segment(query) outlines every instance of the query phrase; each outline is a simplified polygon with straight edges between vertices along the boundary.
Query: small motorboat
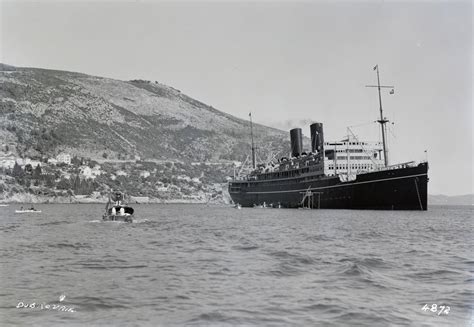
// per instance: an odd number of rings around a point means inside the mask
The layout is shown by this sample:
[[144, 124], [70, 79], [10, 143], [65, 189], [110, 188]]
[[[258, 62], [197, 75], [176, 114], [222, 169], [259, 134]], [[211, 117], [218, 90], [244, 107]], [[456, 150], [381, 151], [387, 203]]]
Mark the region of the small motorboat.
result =
[[40, 213], [43, 211], [39, 210], [38, 210], [32, 207], [33, 208], [27, 209], [23, 209], [23, 207], [19, 210], [15, 210], [15, 213]]
[[[124, 195], [120, 192], [115, 192], [109, 196], [109, 200], [106, 205], [105, 212], [102, 217], [104, 221], [114, 221], [133, 222], [134, 209], [125, 204], [121, 203], [124, 199]], [[111, 201], [115, 202], [111, 205]]]
[[103, 216], [103, 220], [110, 221], [118, 221], [131, 222], [133, 221], [133, 217], [134, 209], [130, 207], [122, 205], [114, 205], [106, 211]]

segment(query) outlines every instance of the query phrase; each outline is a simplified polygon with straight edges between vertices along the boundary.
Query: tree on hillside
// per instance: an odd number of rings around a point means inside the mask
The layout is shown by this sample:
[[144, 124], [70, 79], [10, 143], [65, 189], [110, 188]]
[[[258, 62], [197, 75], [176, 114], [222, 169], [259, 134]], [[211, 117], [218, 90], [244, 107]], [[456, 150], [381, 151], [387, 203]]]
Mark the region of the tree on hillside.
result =
[[31, 180], [29, 178], [25, 178], [27, 179], [22, 180], [20, 184], [21, 184], [28, 188], [31, 186]]
[[71, 186], [75, 193], [78, 194], [83, 194], [80, 191], [81, 183], [81, 179], [79, 175], [78, 174], [73, 177], [71, 177]]
[[98, 162], [93, 160], [89, 160], [88, 164], [89, 168], [94, 168], [97, 164], [98, 166]]
[[39, 179], [40, 179], [42, 174], [42, 170], [40, 164], [37, 164], [37, 165], [34, 170], [33, 173], [33, 178], [38, 180]]
[[32, 174], [33, 170], [33, 168], [31, 164], [26, 164], [24, 168], [25, 173], [30, 174]]
[[22, 177], [24, 174], [24, 172], [20, 165], [16, 162], [15, 163], [15, 164], [13, 168], [12, 175], [14, 177]]
[[74, 156], [71, 160], [71, 164], [74, 166], [78, 166], [82, 165], [82, 160], [80, 159], [76, 156]]
[[53, 188], [55, 185], [55, 180], [54, 176], [55, 175], [47, 174], [45, 178], [45, 183], [46, 187], [51, 188]]
[[67, 178], [66, 180], [64, 177], [57, 183], [57, 189], [63, 190], [67, 190], [70, 189], [70, 182]]

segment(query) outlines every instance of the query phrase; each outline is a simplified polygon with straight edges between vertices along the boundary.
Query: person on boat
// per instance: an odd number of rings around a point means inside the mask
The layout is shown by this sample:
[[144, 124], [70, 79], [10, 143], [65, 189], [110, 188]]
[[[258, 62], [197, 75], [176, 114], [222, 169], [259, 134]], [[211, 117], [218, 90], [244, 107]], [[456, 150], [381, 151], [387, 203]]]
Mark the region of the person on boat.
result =
[[120, 210], [120, 214], [121, 216], [125, 215], [125, 211], [124, 207], [121, 207]]
[[112, 207], [111, 214], [114, 216], [117, 214], [116, 209], [115, 207]]
[[115, 192], [112, 196], [112, 200], [114, 201], [116, 206], [120, 206], [123, 199], [123, 194], [120, 192]]

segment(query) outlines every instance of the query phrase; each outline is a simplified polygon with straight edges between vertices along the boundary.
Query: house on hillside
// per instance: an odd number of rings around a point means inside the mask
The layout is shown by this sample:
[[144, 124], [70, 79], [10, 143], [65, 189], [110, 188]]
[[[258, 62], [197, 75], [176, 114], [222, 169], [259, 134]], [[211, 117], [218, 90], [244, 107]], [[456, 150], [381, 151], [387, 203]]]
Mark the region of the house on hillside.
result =
[[64, 153], [59, 153], [61, 154], [57, 155], [56, 159], [58, 163], [64, 163], [68, 165], [72, 164], [71, 163], [71, 159], [72, 159], [70, 154]]
[[[35, 167], [38, 165], [42, 166], [42, 162], [28, 158], [18, 158], [11, 155], [7, 155], [9, 156], [0, 157], [0, 161], [5, 161], [5, 167], [9, 166], [14, 167], [15, 163], [22, 167], [26, 167], [24, 166], [29, 165]], [[13, 161], [13, 166], [12, 163], [12, 159]]]
[[16, 160], [16, 158], [11, 154], [5, 155], [1, 154], [3, 155], [0, 155], [0, 167], [12, 169], [14, 167]]
[[101, 175], [102, 172], [99, 165], [97, 165], [92, 168], [91, 168], [88, 166], [82, 166], [79, 168], [82, 176], [86, 178], [94, 179], [98, 176]]
[[139, 175], [141, 177], [146, 178], [150, 176], [150, 172], [149, 172], [145, 170], [146, 171], [141, 171]]

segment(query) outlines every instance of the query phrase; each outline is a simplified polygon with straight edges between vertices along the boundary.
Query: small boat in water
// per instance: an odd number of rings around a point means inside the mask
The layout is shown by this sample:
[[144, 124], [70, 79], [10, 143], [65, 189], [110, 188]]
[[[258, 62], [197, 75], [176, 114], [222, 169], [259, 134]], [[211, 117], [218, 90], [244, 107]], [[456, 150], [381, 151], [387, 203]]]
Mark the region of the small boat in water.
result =
[[40, 213], [43, 211], [39, 210], [38, 210], [33, 207], [32, 207], [29, 209], [23, 209], [23, 207], [21, 207], [20, 210], [15, 210], [15, 213]]
[[[116, 221], [133, 222], [134, 209], [123, 203], [124, 195], [120, 192], [114, 192], [109, 196], [109, 200], [106, 205], [105, 212], [102, 217], [104, 221]], [[115, 203], [112, 205], [112, 201]]]
[[268, 207], [266, 203], [267, 202], [263, 202], [263, 204], [254, 204], [253, 207], [256, 208], [262, 209], [262, 208], [264, 209]]

